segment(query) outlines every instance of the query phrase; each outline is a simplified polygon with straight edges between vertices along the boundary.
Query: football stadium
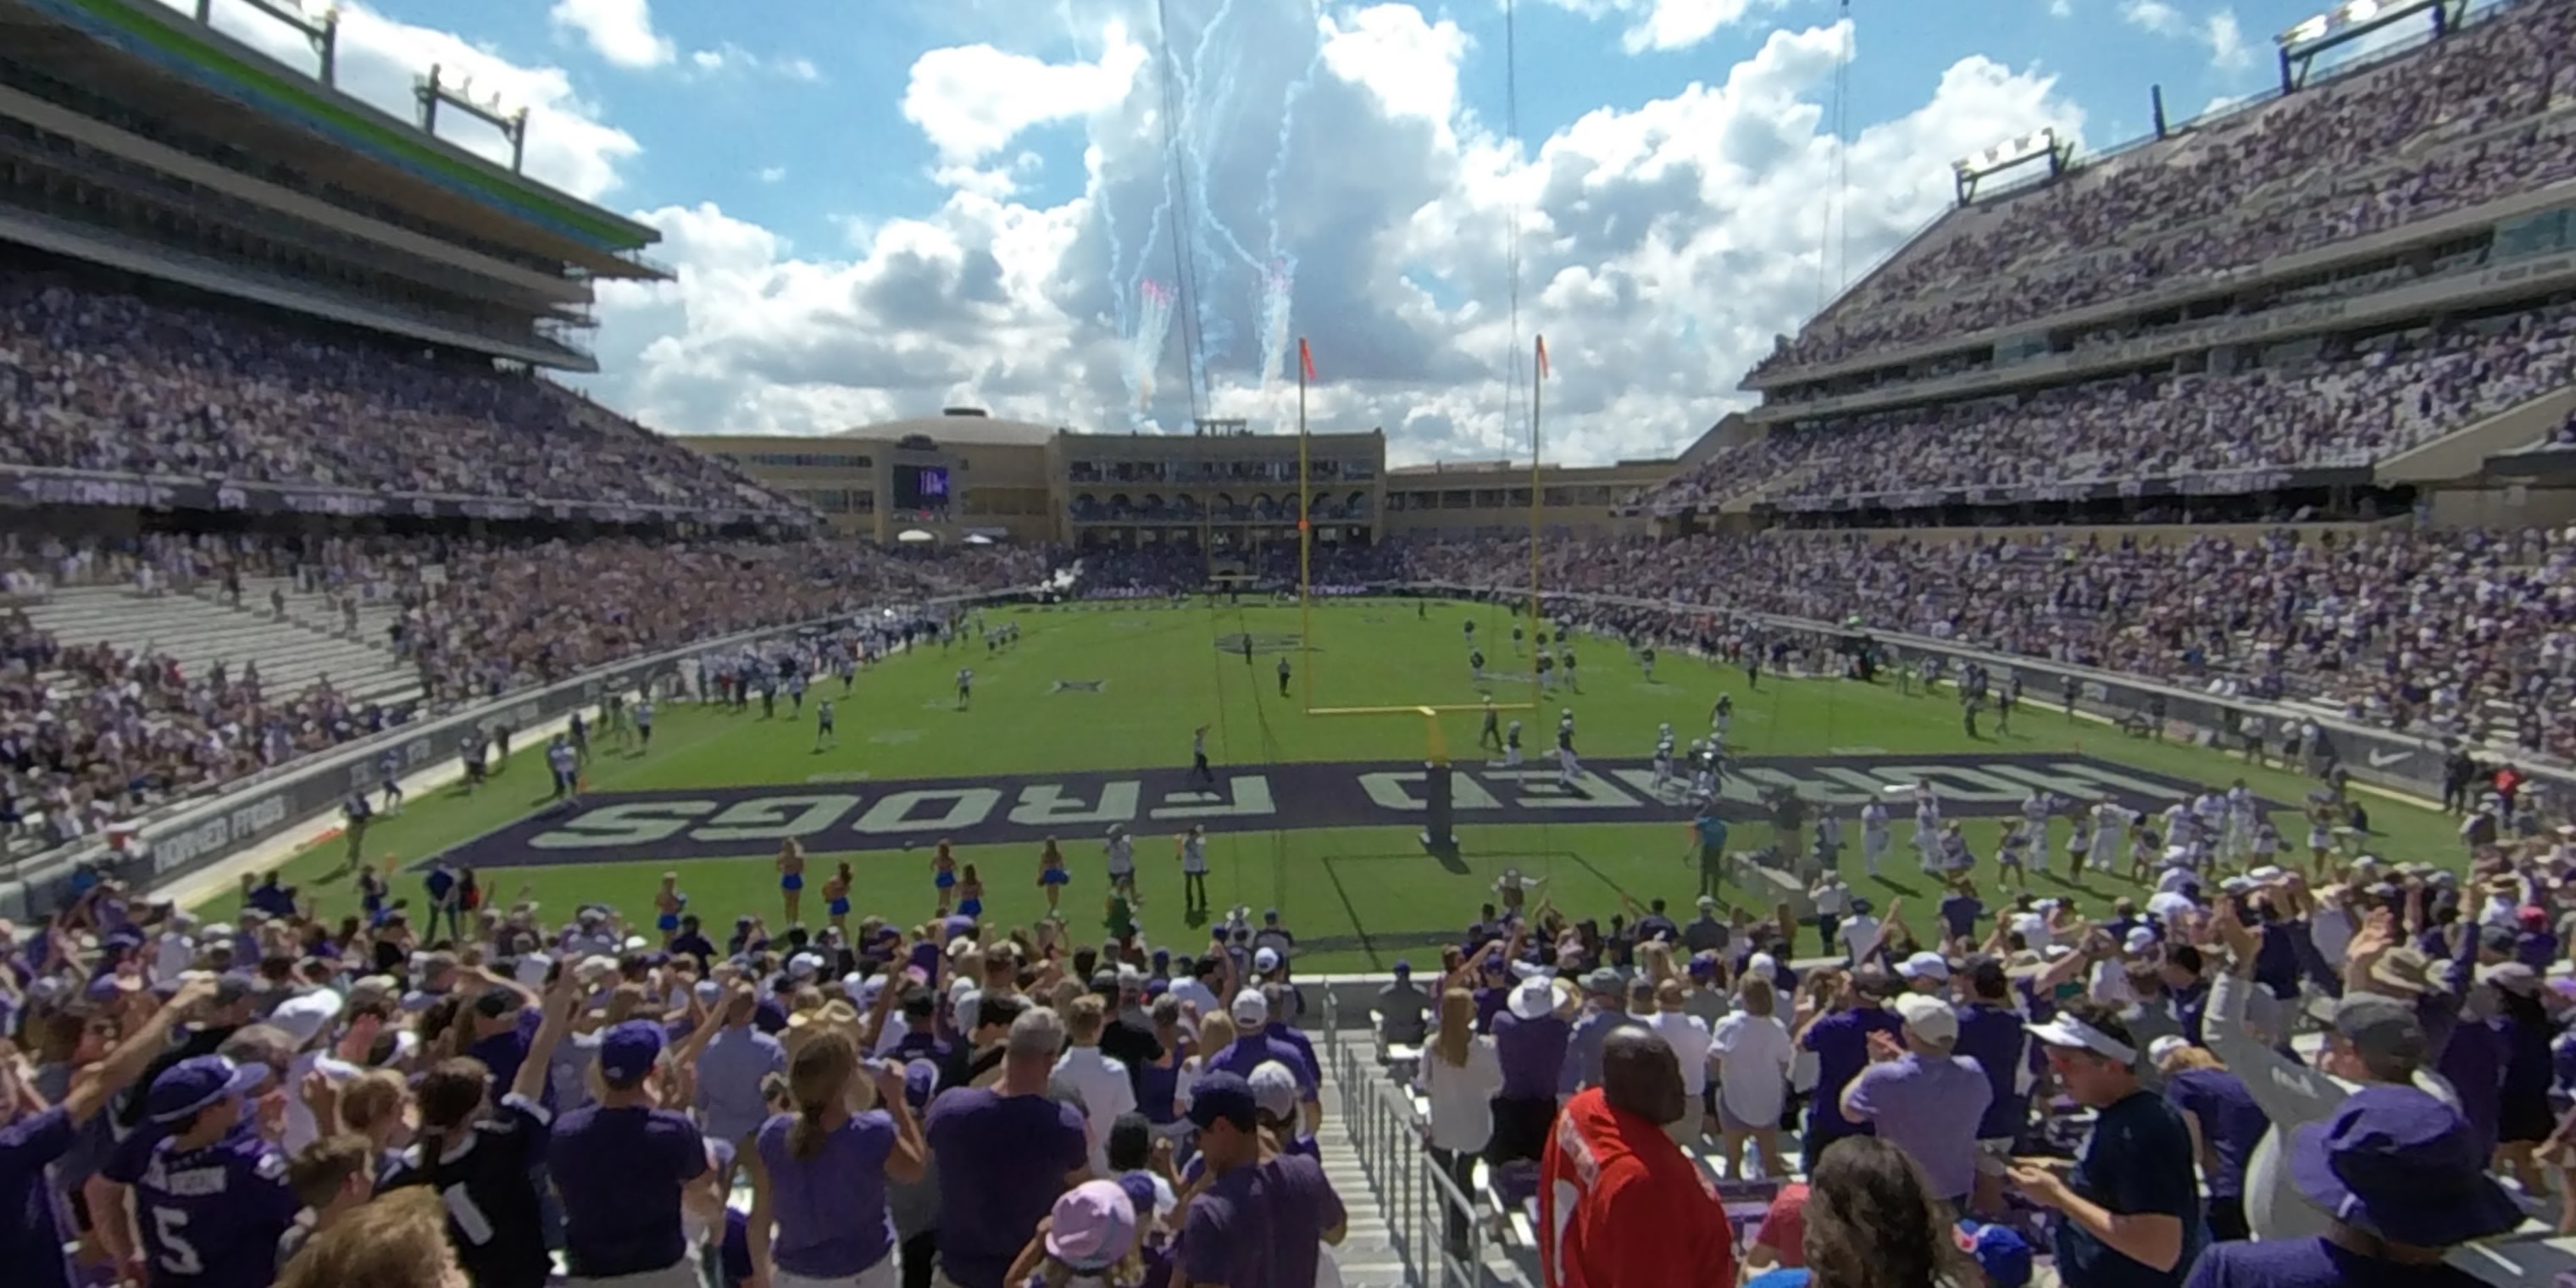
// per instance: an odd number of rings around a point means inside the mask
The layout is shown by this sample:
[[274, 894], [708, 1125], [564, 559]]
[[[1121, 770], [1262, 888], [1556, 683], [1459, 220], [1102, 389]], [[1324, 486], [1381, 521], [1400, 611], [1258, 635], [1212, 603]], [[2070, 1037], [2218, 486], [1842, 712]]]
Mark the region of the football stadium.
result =
[[[1308, 412], [1338, 353], [1324, 325], [1291, 346], [1282, 260], [1264, 353], [1286, 376], [1266, 417], [1218, 405], [1189, 237], [1125, 362], [1138, 393], [1187, 372], [1188, 416], [1050, 425], [965, 402], [804, 434], [649, 424], [592, 395], [603, 302], [675, 284], [657, 226], [529, 175], [532, 115], [424, 58], [406, 115], [344, 89], [338, 7], [0, 0], [0, 1277], [11, 1285], [764, 1288], [1105, 1284], [1861, 1288], [2576, 1283], [2576, 75], [2576, 0], [2354, 0], [2280, 32], [2277, 85], [2096, 150], [2044, 124], [1949, 163], [1955, 201], [1708, 393], [1734, 410], [1666, 433], [1669, 455], [1604, 463], [1563, 450], [1548, 405], [1573, 380], [1510, 291], [1507, 451], [1422, 461], [1403, 434]], [[1197, 93], [1169, 31], [1146, 77]]]

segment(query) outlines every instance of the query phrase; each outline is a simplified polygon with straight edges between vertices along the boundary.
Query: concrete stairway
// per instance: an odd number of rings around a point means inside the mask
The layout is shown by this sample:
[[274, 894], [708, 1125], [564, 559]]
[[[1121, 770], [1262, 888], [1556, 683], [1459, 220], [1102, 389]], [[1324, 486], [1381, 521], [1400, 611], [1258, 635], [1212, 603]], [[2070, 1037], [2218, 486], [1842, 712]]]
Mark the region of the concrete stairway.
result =
[[1343, 1245], [1331, 1250], [1346, 1288], [1403, 1288], [1413, 1282], [1378, 1191], [1352, 1142], [1345, 1111], [1351, 1104], [1349, 1091], [1341, 1085], [1341, 1075], [1327, 1059], [1320, 1090], [1324, 1117], [1315, 1137], [1321, 1143], [1324, 1168], [1348, 1215], [1348, 1231]]
[[1498, 1237], [1491, 1216], [1476, 1195], [1478, 1235], [1473, 1262], [1450, 1258], [1443, 1249], [1443, 1209], [1429, 1190], [1431, 1169], [1416, 1126], [1423, 1107], [1378, 1065], [1370, 1033], [1364, 1027], [1338, 1031], [1319, 1053], [1325, 1066], [1320, 1091], [1324, 1119], [1317, 1133], [1325, 1169], [1349, 1217], [1348, 1237], [1333, 1253], [1345, 1288], [1529, 1288], [1538, 1281], [1534, 1244]]
[[29, 621], [67, 644], [106, 643], [129, 650], [166, 652], [178, 659], [185, 675], [198, 678], [220, 660], [237, 677], [247, 662], [257, 661], [265, 693], [274, 698], [289, 697], [326, 675], [338, 690], [360, 700], [394, 700], [417, 693], [416, 674], [384, 645], [381, 633], [372, 639], [338, 637], [290, 614], [282, 621], [271, 616], [263, 589], [256, 597], [246, 583], [242, 609], [236, 610], [209, 598], [178, 594], [143, 597], [120, 585], [56, 589], [45, 602], [27, 607]]
[[[377, 648], [390, 647], [388, 629], [402, 614], [399, 605], [389, 596], [371, 599], [361, 596], [353, 635], [339, 596], [326, 592], [300, 592], [291, 577], [244, 577], [242, 601], [246, 610], [265, 616], [272, 610], [272, 594], [282, 591], [287, 619], [323, 635], [352, 639]], [[214, 591], [202, 587], [200, 593], [214, 598]]]

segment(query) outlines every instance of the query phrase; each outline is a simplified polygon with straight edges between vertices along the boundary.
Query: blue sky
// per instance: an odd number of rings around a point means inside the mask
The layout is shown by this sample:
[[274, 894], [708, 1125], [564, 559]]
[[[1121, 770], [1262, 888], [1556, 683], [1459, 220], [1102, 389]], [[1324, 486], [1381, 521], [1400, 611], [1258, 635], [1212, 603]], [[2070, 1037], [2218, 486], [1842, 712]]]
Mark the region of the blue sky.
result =
[[[2048, 123], [2100, 148], [2145, 131], [2152, 83], [2178, 120], [2275, 80], [2271, 34], [2314, 12], [2314, 0], [1519, 0], [1516, 13], [1518, 145], [1506, 140], [1506, 14], [1499, 0], [1439, 4], [1165, 0], [1186, 79], [1177, 183], [1163, 142], [1156, 0], [515, 0], [355, 0], [344, 6], [344, 88], [398, 107], [410, 71], [441, 60], [532, 113], [531, 171], [663, 229], [679, 282], [604, 293], [598, 396], [668, 431], [820, 433], [966, 401], [1042, 422], [1115, 429], [1184, 426], [1194, 411], [1279, 419], [1294, 397], [1280, 337], [1312, 336], [1322, 380], [1309, 405], [1332, 428], [1386, 427], [1400, 458], [1499, 455], [1525, 432], [1504, 379], [1534, 329], [1550, 333], [1552, 455], [1593, 460], [1673, 451], [1742, 399], [1736, 378], [1817, 303], [1821, 220], [1836, 203], [1830, 110], [1848, 49], [1850, 269], [1856, 272], [1943, 208], [1951, 158]], [[1135, 335], [1151, 282], [1198, 290], [1159, 346]], [[294, 44], [238, 0], [218, 0], [219, 25], [306, 67]], [[1173, 196], [1205, 212], [1173, 267]], [[1513, 245], [1520, 247], [1521, 324], [1508, 319]], [[1283, 309], [1267, 279], [1293, 267]]]

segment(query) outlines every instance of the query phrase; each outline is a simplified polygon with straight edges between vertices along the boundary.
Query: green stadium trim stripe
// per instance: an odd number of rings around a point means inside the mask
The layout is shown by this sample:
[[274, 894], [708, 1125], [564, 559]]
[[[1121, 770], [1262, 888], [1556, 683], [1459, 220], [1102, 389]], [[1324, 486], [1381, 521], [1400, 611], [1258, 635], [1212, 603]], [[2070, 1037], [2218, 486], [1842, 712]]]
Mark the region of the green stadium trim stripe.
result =
[[432, 171], [434, 176], [461, 182], [498, 203], [536, 214], [617, 250], [638, 251], [650, 243], [630, 227], [548, 194], [541, 185], [517, 175], [498, 175], [452, 157], [422, 141], [422, 136], [389, 127], [334, 102], [318, 83], [304, 84], [236, 57], [195, 35], [187, 16], [176, 14], [166, 23], [116, 0], [52, 0], [53, 4], [67, 5], [125, 34], [210, 73], [239, 81], [252, 90], [397, 155], [403, 161]]

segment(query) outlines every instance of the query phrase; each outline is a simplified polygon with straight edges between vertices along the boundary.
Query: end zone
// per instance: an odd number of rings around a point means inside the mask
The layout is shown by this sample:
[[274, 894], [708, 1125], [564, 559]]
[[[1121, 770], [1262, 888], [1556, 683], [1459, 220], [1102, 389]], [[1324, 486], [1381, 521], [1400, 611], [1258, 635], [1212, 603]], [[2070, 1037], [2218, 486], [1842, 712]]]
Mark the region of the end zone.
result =
[[[450, 858], [477, 867], [703, 859], [766, 854], [791, 837], [817, 852], [893, 851], [945, 838], [968, 845], [1036, 843], [1049, 835], [1098, 833], [1114, 822], [1149, 834], [1205, 825], [1212, 831], [1260, 832], [1333, 827], [1419, 827], [1425, 812], [1422, 765], [1402, 762], [1297, 763], [1220, 769], [1214, 788], [1193, 784], [1180, 768], [833, 784], [801, 784], [594, 794], [573, 807], [548, 809], [453, 848]], [[2155, 809], [2193, 792], [2192, 782], [2079, 756], [2026, 753], [1786, 757], [1742, 761], [1726, 781], [1718, 812], [1731, 820], [1760, 819], [1765, 789], [1786, 789], [1814, 802], [1852, 810], [1899, 784], [1931, 783], [1950, 817], [1999, 817], [2013, 814], [2035, 790], [2079, 801], [2107, 796], [2134, 810]], [[1687, 818], [1690, 804], [1656, 788], [1645, 761], [1609, 761], [1589, 766], [1568, 791], [1551, 767], [1460, 762], [1452, 780], [1457, 823], [1463, 827], [1527, 824], [1652, 823]]]

